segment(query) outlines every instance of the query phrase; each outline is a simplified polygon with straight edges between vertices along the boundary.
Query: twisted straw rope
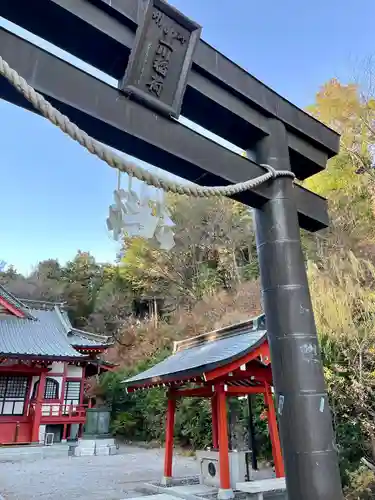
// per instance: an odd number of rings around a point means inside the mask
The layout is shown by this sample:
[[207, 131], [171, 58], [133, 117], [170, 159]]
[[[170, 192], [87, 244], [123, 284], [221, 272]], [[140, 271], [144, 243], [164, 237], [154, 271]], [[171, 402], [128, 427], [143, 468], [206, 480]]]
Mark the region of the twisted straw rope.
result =
[[78, 127], [56, 109], [40, 94], [32, 87], [0, 56], [0, 74], [6, 78], [43, 116], [91, 153], [107, 163], [110, 167], [115, 168], [151, 186], [175, 193], [195, 197], [206, 197], [231, 196], [247, 190], [253, 189], [267, 181], [279, 177], [295, 177], [292, 172], [283, 170], [278, 171], [266, 164], [260, 165], [267, 169], [266, 173], [254, 179], [226, 186], [205, 187], [186, 185], [158, 177], [145, 169], [119, 156], [108, 148], [103, 146]]

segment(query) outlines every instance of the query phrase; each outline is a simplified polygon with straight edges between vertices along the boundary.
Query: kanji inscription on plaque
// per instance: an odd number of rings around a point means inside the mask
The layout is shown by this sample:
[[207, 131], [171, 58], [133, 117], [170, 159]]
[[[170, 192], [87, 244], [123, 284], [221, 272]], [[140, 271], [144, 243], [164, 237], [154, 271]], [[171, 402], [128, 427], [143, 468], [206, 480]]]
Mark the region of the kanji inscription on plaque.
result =
[[161, 0], [146, 0], [144, 19], [138, 26], [135, 41], [125, 75], [120, 87], [123, 92], [141, 101], [145, 104], [164, 114], [177, 118], [180, 111], [195, 47], [200, 37], [201, 27], [192, 21], [168, 4]]

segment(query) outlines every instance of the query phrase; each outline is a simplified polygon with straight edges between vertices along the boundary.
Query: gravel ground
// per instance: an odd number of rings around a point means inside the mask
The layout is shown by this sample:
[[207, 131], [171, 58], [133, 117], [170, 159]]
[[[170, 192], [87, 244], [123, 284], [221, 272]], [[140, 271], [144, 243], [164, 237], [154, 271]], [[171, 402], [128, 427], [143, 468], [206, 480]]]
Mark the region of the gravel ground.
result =
[[[143, 482], [158, 481], [162, 475], [164, 454], [163, 450], [148, 450], [130, 447], [120, 448], [120, 454], [113, 456], [78, 457], [50, 457], [43, 459], [39, 458], [32, 460], [19, 459], [0, 463], [0, 500], [2, 495], [5, 500], [30, 500], [34, 499], [45, 500], [119, 500], [144, 495], [136, 489], [141, 487]], [[174, 461], [174, 476], [180, 477], [198, 474], [198, 463], [192, 458], [177, 456]]]

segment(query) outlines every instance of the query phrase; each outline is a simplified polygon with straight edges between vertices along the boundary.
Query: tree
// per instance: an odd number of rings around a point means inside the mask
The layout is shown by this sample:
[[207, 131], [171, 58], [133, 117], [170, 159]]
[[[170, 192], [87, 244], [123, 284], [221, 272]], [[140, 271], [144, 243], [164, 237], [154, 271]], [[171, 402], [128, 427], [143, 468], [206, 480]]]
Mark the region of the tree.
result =
[[102, 268], [102, 285], [97, 291], [94, 308], [88, 319], [88, 324], [97, 332], [105, 332], [116, 337], [118, 330], [133, 313], [133, 299], [134, 293], [129, 283], [125, 281], [119, 270], [119, 266], [107, 265]]
[[5, 285], [7, 284], [11, 281], [21, 277], [22, 276], [18, 273], [13, 265], [6, 265], [0, 269], [0, 276], [1, 284]]
[[254, 234], [252, 224], [251, 214], [246, 207], [226, 199], [194, 199], [178, 196], [169, 196], [167, 200], [175, 223], [175, 247], [169, 252], [159, 250], [155, 245], [140, 238], [126, 239], [121, 262], [121, 272], [125, 280], [129, 282], [138, 296], [176, 297], [176, 304], [195, 302], [205, 295], [213, 295], [218, 288], [223, 287], [229, 289], [250, 276], [257, 276]]
[[63, 275], [63, 271], [61, 266], [57, 259], [48, 259], [38, 263], [37, 267], [33, 271], [29, 277], [30, 278], [36, 278], [42, 280], [60, 280]]
[[99, 290], [102, 284], [102, 267], [97, 264], [93, 256], [88, 252], [83, 252], [79, 250], [73, 260], [68, 262], [64, 268], [62, 278], [65, 284], [64, 292], [64, 296], [67, 301], [71, 318], [75, 326], [82, 327], [87, 326], [87, 319], [94, 310], [96, 298]]
[[375, 295], [373, 291], [375, 283], [375, 267], [367, 260], [358, 258], [350, 251], [340, 253], [325, 260], [325, 264], [317, 265], [310, 263], [309, 274], [316, 322], [320, 337], [326, 377], [334, 416], [337, 438], [344, 470], [348, 472], [359, 465], [359, 461], [363, 455], [370, 455], [375, 461], [375, 434], [374, 430], [375, 408], [375, 349]]
[[11, 265], [5, 272], [0, 273], [1, 282], [7, 287], [7, 289], [20, 298], [27, 299], [50, 301], [63, 301], [64, 285], [61, 280], [61, 268], [58, 262], [53, 259], [40, 262], [28, 277], [25, 277], [15, 271]]
[[371, 96], [363, 96], [359, 87], [353, 84], [344, 85], [334, 79], [325, 84], [317, 94], [315, 103], [308, 109], [313, 115], [341, 133], [341, 144], [340, 153], [328, 162], [327, 169], [304, 182], [305, 186], [328, 198], [331, 222], [329, 229], [313, 235], [303, 233], [303, 243], [309, 259], [324, 265], [325, 260], [332, 254], [350, 248], [356, 256], [365, 257], [375, 264], [375, 191], [373, 161], [374, 142], [373, 125], [374, 101]]
[[[372, 148], [374, 143], [375, 133], [374, 121], [375, 117], [375, 101], [372, 96], [365, 97], [357, 84], [351, 84], [343, 85], [336, 79], [332, 79], [321, 88], [316, 97], [316, 103], [308, 108], [309, 112], [335, 130], [341, 135], [341, 145], [342, 153], [348, 156], [350, 165], [354, 167], [353, 173], [359, 174], [365, 173], [373, 177], [373, 167]], [[330, 186], [339, 181], [337, 177], [330, 175], [331, 181]]]

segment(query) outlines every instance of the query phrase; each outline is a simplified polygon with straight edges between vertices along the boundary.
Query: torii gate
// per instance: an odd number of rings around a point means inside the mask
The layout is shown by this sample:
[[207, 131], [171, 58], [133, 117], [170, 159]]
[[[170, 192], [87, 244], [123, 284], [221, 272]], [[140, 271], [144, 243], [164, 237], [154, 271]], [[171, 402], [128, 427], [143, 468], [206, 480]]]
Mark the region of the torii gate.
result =
[[[327, 160], [338, 152], [340, 136], [281, 97], [200, 39], [200, 27], [161, 0], [1, 0], [0, 15], [85, 61], [119, 81], [119, 88], [115, 89], [4, 29], [0, 29], [0, 72], [9, 78], [0, 80], [0, 97], [28, 109], [36, 110], [19, 92], [21, 88], [19, 77], [11, 78], [4, 60], [80, 128], [97, 140], [189, 180], [205, 186], [229, 185], [258, 178], [268, 170], [273, 172], [273, 180], [233, 192], [231, 197], [255, 208], [256, 235], [265, 308], [289, 500], [341, 500], [342, 495], [337, 456], [318, 343], [300, 240], [299, 226], [313, 232], [328, 226], [326, 201], [277, 173], [289, 171], [302, 181], [325, 168]], [[189, 129], [177, 121], [180, 113], [187, 118], [254, 155], [255, 161], [243, 158]], [[59, 126], [67, 122], [53, 114], [48, 117]], [[46, 114], [46, 106], [40, 102], [34, 102], [37, 111]], [[70, 136], [83, 136], [75, 129], [68, 126]], [[91, 141], [85, 145], [97, 154]], [[111, 153], [102, 153], [107, 161]]]

